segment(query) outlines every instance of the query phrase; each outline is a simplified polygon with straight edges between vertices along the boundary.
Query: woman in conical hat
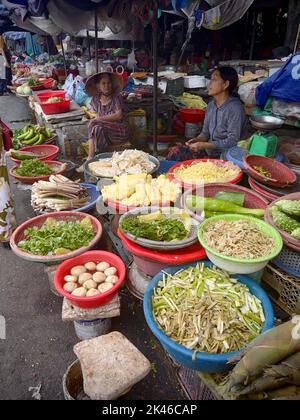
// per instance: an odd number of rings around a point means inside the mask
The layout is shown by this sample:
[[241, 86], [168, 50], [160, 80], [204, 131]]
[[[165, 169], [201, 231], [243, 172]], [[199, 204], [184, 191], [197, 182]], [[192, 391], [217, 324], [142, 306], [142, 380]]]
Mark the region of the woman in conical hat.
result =
[[93, 158], [95, 154], [105, 152], [109, 146], [118, 145], [128, 140], [129, 130], [128, 123], [124, 114], [123, 100], [120, 93], [123, 88], [123, 81], [121, 77], [116, 74], [105, 72], [101, 72], [92, 76], [87, 80], [85, 88], [87, 93], [93, 97], [92, 102], [92, 106], [97, 114], [96, 118], [91, 121], [89, 125], [89, 151], [88, 158]]

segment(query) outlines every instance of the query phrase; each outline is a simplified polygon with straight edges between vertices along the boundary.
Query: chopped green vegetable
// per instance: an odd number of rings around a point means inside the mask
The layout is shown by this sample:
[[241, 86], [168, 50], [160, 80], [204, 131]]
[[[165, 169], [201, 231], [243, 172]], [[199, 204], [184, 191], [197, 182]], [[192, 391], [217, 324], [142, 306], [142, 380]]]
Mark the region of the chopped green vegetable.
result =
[[233, 203], [242, 207], [243, 207], [245, 198], [245, 194], [240, 192], [228, 191], [220, 191], [216, 193], [215, 198], [225, 201], [233, 202]]
[[292, 217], [297, 216], [299, 217], [300, 215], [300, 200], [288, 200], [284, 199], [277, 202], [276, 201], [276, 206], [282, 211], [288, 215]]
[[186, 198], [186, 203], [189, 208], [194, 211], [203, 211], [227, 213], [238, 214], [245, 214], [251, 216], [260, 217], [264, 217], [264, 209], [255, 209], [245, 208], [237, 205], [232, 202], [218, 199], [216, 198], [206, 198], [198, 196], [193, 196], [191, 195]]
[[152, 299], [153, 315], [160, 328], [171, 338], [189, 349], [194, 350], [194, 357], [196, 351], [202, 351], [210, 353], [226, 353], [242, 349], [251, 341], [259, 335], [265, 321], [262, 304], [258, 298], [251, 294], [247, 286], [230, 277], [227, 273], [219, 269], [207, 267], [202, 263], [178, 272], [172, 275], [165, 273], [163, 279], [155, 290]]
[[77, 221], [73, 222], [57, 221], [49, 218], [41, 228], [36, 227], [28, 228], [25, 232], [25, 239], [19, 242], [18, 246], [23, 250], [36, 255], [55, 255], [62, 254], [61, 250], [66, 251], [64, 253], [76, 250], [84, 246], [87, 246], [95, 236], [95, 230], [88, 224]]
[[300, 228], [300, 223], [295, 220], [280, 210], [277, 206], [272, 206], [270, 211], [274, 222], [280, 229], [290, 234], [298, 228]]
[[54, 173], [54, 170], [47, 164], [37, 159], [32, 159], [28, 160], [22, 161], [21, 165], [16, 169], [15, 168], [14, 173], [20, 176], [34, 177], [41, 176], [45, 176]]
[[176, 240], [181, 240], [187, 237], [188, 233], [183, 222], [179, 220], [175, 219], [168, 219], [167, 217], [163, 217], [159, 220], [145, 219], [146, 216], [132, 216], [123, 220], [120, 224], [121, 229], [125, 232], [129, 233], [137, 238], [143, 238], [155, 241], [161, 241], [168, 242]]

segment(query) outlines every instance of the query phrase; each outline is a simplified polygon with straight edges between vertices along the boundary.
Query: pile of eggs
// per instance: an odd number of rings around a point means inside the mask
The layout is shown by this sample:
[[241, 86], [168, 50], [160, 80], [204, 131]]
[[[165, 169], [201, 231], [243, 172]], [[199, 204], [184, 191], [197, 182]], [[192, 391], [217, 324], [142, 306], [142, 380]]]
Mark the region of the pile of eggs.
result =
[[74, 266], [71, 270], [70, 274], [65, 276], [64, 279], [65, 283], [63, 287], [65, 291], [75, 296], [84, 297], [89, 297], [98, 295], [106, 292], [112, 288], [118, 281], [117, 269], [106, 262], [88, 262], [83, 265]]

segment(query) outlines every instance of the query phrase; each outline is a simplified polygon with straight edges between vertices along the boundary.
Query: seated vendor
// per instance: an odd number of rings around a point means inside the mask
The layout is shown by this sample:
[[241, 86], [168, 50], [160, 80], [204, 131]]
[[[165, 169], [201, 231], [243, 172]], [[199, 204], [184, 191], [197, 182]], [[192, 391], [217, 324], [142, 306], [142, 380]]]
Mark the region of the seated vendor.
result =
[[90, 77], [87, 81], [85, 89], [87, 93], [93, 96], [92, 105], [97, 115], [89, 124], [89, 146], [88, 159], [93, 158], [95, 154], [105, 152], [108, 148], [112, 149], [114, 145], [119, 145], [128, 140], [129, 132], [129, 125], [125, 118], [123, 108], [123, 101], [120, 93], [123, 87], [123, 82], [122, 78], [115, 74], [104, 72]]
[[201, 134], [197, 137], [188, 141], [182, 146], [176, 147], [170, 150], [168, 155], [168, 159], [181, 161], [195, 158], [210, 157], [219, 158], [221, 154], [225, 155], [227, 150], [237, 145], [240, 140], [247, 138], [247, 119], [243, 103], [235, 92], [238, 85], [238, 73], [231, 67], [224, 66], [217, 69], [213, 72], [209, 86], [208, 94], [214, 98], [207, 106], [203, 128]]

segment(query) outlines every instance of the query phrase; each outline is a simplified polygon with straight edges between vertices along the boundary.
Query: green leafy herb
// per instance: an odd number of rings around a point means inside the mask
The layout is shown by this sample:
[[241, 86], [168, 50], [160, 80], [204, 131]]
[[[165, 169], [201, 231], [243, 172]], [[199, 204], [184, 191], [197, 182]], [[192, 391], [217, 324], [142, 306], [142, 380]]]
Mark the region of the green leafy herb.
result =
[[14, 171], [14, 173], [20, 176], [26, 176], [31, 177], [44, 176], [52, 174], [54, 172], [49, 165], [37, 159], [31, 159], [29, 160], [23, 161], [19, 167]]
[[162, 218], [161, 220], [149, 221], [141, 221], [137, 216], [133, 216], [125, 219], [121, 222], [120, 226], [123, 231], [131, 234], [136, 237], [148, 239], [148, 240], [169, 242], [175, 240], [182, 240], [187, 237], [188, 233], [184, 225], [180, 220], [174, 219]]
[[[65, 253], [61, 251], [69, 252], [76, 250], [84, 246], [87, 246], [95, 236], [95, 232], [91, 224], [91, 223], [80, 221], [67, 221], [69, 222], [61, 221], [57, 222], [53, 219], [49, 218], [45, 224], [40, 228], [36, 227], [28, 228], [25, 232], [25, 239], [19, 242], [18, 246], [23, 250], [36, 255], [51, 255], [61, 253]], [[51, 223], [47, 222], [51, 219]]]

